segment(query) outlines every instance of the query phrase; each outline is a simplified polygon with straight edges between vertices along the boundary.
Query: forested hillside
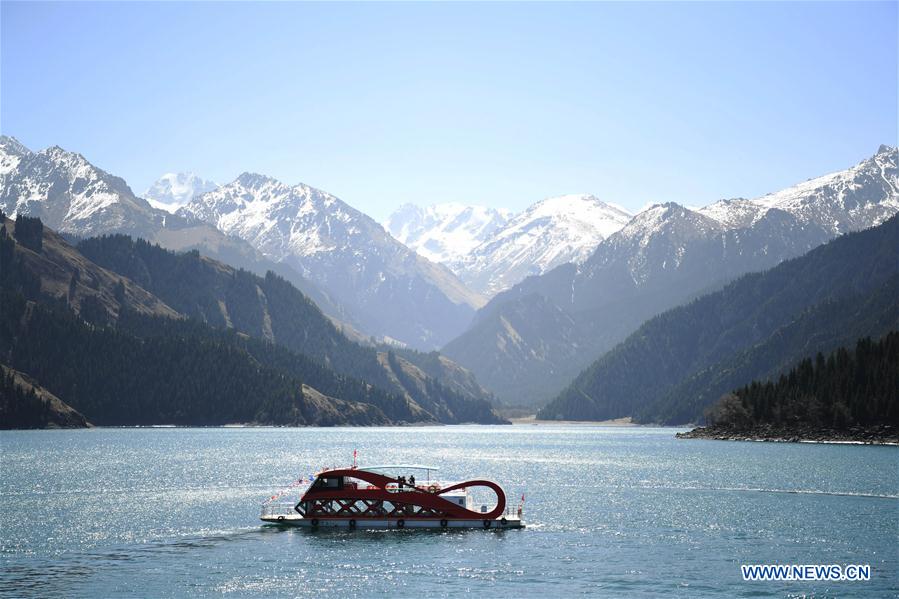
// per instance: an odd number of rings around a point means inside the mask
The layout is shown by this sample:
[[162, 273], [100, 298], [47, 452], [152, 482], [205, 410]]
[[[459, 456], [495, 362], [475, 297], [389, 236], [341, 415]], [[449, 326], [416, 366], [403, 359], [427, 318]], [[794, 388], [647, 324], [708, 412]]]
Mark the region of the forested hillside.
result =
[[899, 443], [899, 331], [892, 331], [877, 341], [867, 337], [857, 341], [853, 348], [841, 347], [826, 357], [820, 352], [813, 358], [807, 358], [773, 381], [755, 381], [723, 396], [718, 402], [706, 411], [708, 426], [677, 435], [682, 438], [742, 439], [791, 441], [808, 440], [839, 440], [873, 443]]
[[855, 294], [838, 300], [822, 302], [802, 312], [795, 321], [777, 329], [763, 341], [745, 350], [733, 354], [693, 375], [674, 387], [657, 401], [647, 406], [635, 415], [636, 421], [669, 424], [699, 421], [704, 407], [713, 403], [724, 394], [752, 380], [766, 380], [774, 378], [796, 364], [797, 360], [821, 352], [829, 352], [839, 347], [852, 345], [857, 339], [868, 336], [879, 337], [887, 331], [899, 329], [899, 275], [895, 275], [879, 287], [866, 294]]
[[[6, 219], [0, 227], [0, 289], [4, 308], [0, 320], [0, 361], [30, 376], [97, 424], [222, 424], [232, 422], [287, 424], [385, 424], [394, 422], [475, 421], [500, 422], [486, 402], [470, 399], [423, 376], [424, 387], [417, 385], [412, 394], [395, 392], [357, 377], [334, 372], [331, 361], [360, 366], [361, 374], [390, 383], [374, 349], [361, 347], [343, 338], [317, 308], [294, 288], [274, 274], [262, 279], [190, 253], [180, 256], [143, 243], [152, 254], [170, 262], [157, 264], [158, 273], [171, 272], [201, 287], [217, 284], [216, 292], [229, 301], [213, 309], [215, 293], [190, 294], [191, 286], [166, 285], [166, 278], [143, 280], [164, 291], [174, 304], [189, 313], [190, 319], [131, 279], [96, 265], [33, 218], [14, 223]], [[272, 342], [275, 332], [313, 354], [314, 358]], [[441, 412], [439, 417], [417, 403], [413, 396]], [[126, 247], [141, 245], [124, 238], [110, 238]], [[211, 326], [206, 315], [224, 317]], [[258, 339], [247, 335], [242, 329], [258, 334]]]
[[[686, 422], [698, 420], [706, 406], [717, 399], [719, 395], [706, 396], [707, 404], [691, 404], [687, 410], [669, 409], [675, 403], [690, 402], [691, 398], [669, 395], [690, 378], [760, 344], [771, 343], [768, 348], [776, 347], [777, 331], [799, 321], [808, 313], [827, 314], [827, 304], [833, 302], [865, 303], [873, 300], [882, 312], [879, 322], [888, 326], [899, 310], [899, 299], [884, 293], [880, 301], [871, 298], [892, 282], [899, 272], [899, 217], [893, 217], [882, 225], [862, 232], [845, 235], [800, 257], [763, 272], [744, 276], [718, 292], [710, 294], [652, 319], [586, 370], [559, 396], [539, 413], [539, 418], [599, 420], [639, 414], [646, 421]], [[777, 363], [788, 366], [809, 354], [802, 348], [792, 349], [776, 355]], [[830, 322], [816, 322], [815, 331], [826, 331], [847, 324], [836, 317]], [[726, 381], [732, 388], [749, 382], [753, 376], [735, 383], [731, 378]], [[869, 334], [884, 334], [885, 329]]]
[[24, 374], [0, 364], [0, 429], [83, 428], [91, 425], [83, 416]]
[[808, 357], [775, 381], [760, 382], [755, 381], [735, 391], [734, 396], [740, 401], [743, 411], [712, 410], [710, 415], [713, 424], [739, 426], [763, 424], [804, 424], [838, 429], [881, 424], [899, 425], [899, 332], [893, 331], [881, 339], [874, 341], [867, 337], [859, 340], [853, 348], [841, 348], [826, 357], [819, 352], [814, 359]]
[[[261, 364], [232, 333], [231, 339], [216, 336], [212, 330], [166, 334], [139, 337], [122, 328], [88, 323], [61, 306], [35, 304], [4, 288], [2, 298], [4, 308], [0, 322], [0, 353], [11, 367], [29, 374], [54, 394], [98, 425], [200, 424], [215, 425], [231, 423], [300, 424], [383, 424], [391, 421], [374, 403], [388, 403], [392, 398], [362, 384], [337, 385], [347, 397], [369, 401], [361, 402], [332, 399], [326, 403], [308, 402], [302, 385], [317, 378], [319, 367], [306, 361], [309, 371], [296, 367], [289, 372]], [[191, 323], [125, 312], [122, 320], [134, 319], [150, 330], [189, 329]]]
[[[79, 251], [94, 262], [130, 279], [160, 298], [180, 313], [217, 327], [228, 328], [275, 343], [315, 359], [341, 374], [358, 378], [413, 401], [438, 406], [445, 422], [481, 421], [482, 415], [490, 413], [489, 396], [471, 377], [466, 385], [460, 369], [432, 369], [424, 377], [433, 379], [422, 385], [402, 375], [413, 367], [406, 360], [386, 361], [380, 358], [376, 349], [353, 342], [340, 332], [315, 304], [286, 280], [270, 272], [263, 277], [202, 257], [196, 251], [177, 254], [140, 239], [134, 240], [122, 234], [82, 240], [77, 246]], [[499, 421], [494, 416], [488, 422]], [[455, 408], [446, 409], [451, 402]]]

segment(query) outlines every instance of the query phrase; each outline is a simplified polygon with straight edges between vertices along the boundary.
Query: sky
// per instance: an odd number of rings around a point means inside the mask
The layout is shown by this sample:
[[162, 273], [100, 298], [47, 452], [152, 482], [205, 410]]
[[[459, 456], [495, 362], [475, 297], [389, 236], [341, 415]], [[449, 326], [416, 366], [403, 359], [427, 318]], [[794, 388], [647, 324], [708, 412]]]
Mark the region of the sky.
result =
[[8, 2], [0, 2], [0, 131], [37, 150], [54, 144], [80, 153], [97, 166], [124, 178], [140, 194], [164, 172], [190, 171], [224, 184], [246, 171], [265, 173], [288, 183], [302, 182], [329, 191], [381, 221], [400, 204], [454, 201], [520, 210], [545, 197], [585, 192], [635, 211], [649, 203], [672, 201], [698, 207], [724, 197], [753, 197], [852, 165], [873, 154], [881, 143], [897, 145], [897, 3], [780, 2], [614, 3], [152, 3]]

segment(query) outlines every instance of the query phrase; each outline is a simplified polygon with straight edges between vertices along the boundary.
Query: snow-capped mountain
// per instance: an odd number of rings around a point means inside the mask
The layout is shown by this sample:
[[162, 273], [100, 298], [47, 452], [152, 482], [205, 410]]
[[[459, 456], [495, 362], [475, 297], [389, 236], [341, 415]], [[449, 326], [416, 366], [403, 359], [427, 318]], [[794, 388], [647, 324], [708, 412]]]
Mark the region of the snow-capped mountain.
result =
[[[744, 273], [763, 270], [800, 255], [846, 231], [876, 226], [898, 212], [896, 149], [884, 146], [872, 157], [847, 170], [811, 180], [788, 189], [753, 200], [725, 200], [696, 211], [672, 203], [656, 205], [645, 210], [598, 245], [592, 255], [580, 264], [567, 264], [526, 280], [496, 296], [478, 313], [470, 330], [444, 347], [444, 353], [471, 371], [504, 401], [547, 401], [582, 369], [654, 315], [719, 288]], [[571, 321], [558, 317], [559, 308], [571, 317]], [[547, 327], [538, 326], [540, 322], [556, 323]], [[547, 301], [534, 302], [535, 294]]]
[[[594, 359], [612, 347], [653, 315], [717, 288], [741, 273], [767, 268], [784, 259], [798, 256], [831, 237], [822, 228], [802, 226], [791, 214], [773, 208], [751, 228], [729, 230], [714, 219], [674, 203], [650, 206], [598, 245], [594, 253], [581, 264], [567, 263], [536, 277], [529, 278], [494, 297], [480, 312], [471, 328], [442, 349], [447, 356], [473, 371], [479, 380], [505, 401], [535, 404], [552, 397]], [[560, 318], [559, 311], [570, 318]]]
[[574, 310], [593, 310], [604, 304], [635, 300], [660, 311], [712, 286], [719, 285], [743, 273], [770, 267], [785, 259], [801, 255], [832, 237], [826, 230], [813, 224], [802, 223], [794, 216], [779, 209], [769, 209], [746, 228], [729, 228], [701, 213], [673, 203], [651, 206], [633, 218], [631, 222], [599, 245], [593, 255], [578, 268], [567, 293], [556, 298]]
[[722, 200], [699, 210], [704, 214], [719, 221], [727, 228], [737, 228], [749, 226], [772, 208], [780, 209], [796, 217], [801, 223], [817, 225], [836, 235], [877, 225], [899, 211], [899, 170], [896, 165], [899, 154], [896, 147], [882, 145], [874, 155], [845, 170], [814, 178], [794, 186], [754, 199]]
[[[675, 203], [652, 205], [638, 214], [621, 229], [600, 245], [578, 273], [584, 281], [595, 281], [597, 272], [608, 267], [619, 268], [634, 285], [639, 286], [665, 271], [675, 271], [683, 265], [688, 247], [718, 234], [725, 229], [715, 220]], [[571, 291], [572, 302], [577, 302], [581, 294]], [[596, 289], [605, 293], [608, 289]]]
[[55, 146], [34, 153], [12, 137], [2, 136], [0, 142], [0, 206], [8, 215], [23, 214], [40, 217], [48, 226], [56, 230], [81, 236], [88, 236], [111, 232], [120, 232], [147, 237], [162, 225], [163, 215], [154, 210], [147, 202], [135, 196], [125, 181], [94, 166], [81, 155]]
[[433, 349], [463, 328], [483, 300], [469, 290], [445, 267], [428, 261], [393, 238], [375, 221], [329, 193], [301, 184], [290, 186], [270, 177], [245, 172], [231, 183], [195, 198], [176, 214], [199, 219], [248, 242], [269, 258], [292, 266], [330, 292], [356, 315], [365, 331], [380, 337], [389, 337], [420, 348]]
[[559, 265], [570, 262], [579, 263], [588, 257], [601, 241], [625, 225], [632, 217], [626, 210], [604, 202], [591, 195], [567, 195], [544, 199], [509, 220], [506, 224], [468, 254], [455, 269], [458, 275], [470, 287], [489, 296], [508, 288], [529, 276], [542, 274]]
[[152, 207], [147, 201], [135, 195], [125, 181], [102, 170], [89, 162], [81, 155], [55, 146], [35, 153], [12, 137], [0, 136], [0, 207], [6, 214], [14, 217], [19, 214], [40, 217], [45, 224], [54, 230], [84, 238], [104, 234], [124, 234], [149, 240], [175, 251], [199, 250], [205, 255], [262, 275], [271, 270], [284, 277], [309, 296], [330, 316], [354, 323], [343, 307], [294, 270], [266, 259], [247, 242], [227, 236], [209, 224], [195, 219], [186, 219]]
[[166, 173], [158, 179], [144, 192], [143, 197], [155, 208], [174, 213], [196, 196], [216, 189], [219, 185], [212, 181], [203, 179], [191, 172], [180, 172], [178, 173]]
[[398, 240], [429, 260], [443, 264], [454, 270], [458, 267], [460, 261], [501, 227], [505, 225], [511, 216], [511, 211], [458, 203], [442, 203], [423, 208], [413, 204], [405, 204], [392, 213], [385, 224], [385, 228]]

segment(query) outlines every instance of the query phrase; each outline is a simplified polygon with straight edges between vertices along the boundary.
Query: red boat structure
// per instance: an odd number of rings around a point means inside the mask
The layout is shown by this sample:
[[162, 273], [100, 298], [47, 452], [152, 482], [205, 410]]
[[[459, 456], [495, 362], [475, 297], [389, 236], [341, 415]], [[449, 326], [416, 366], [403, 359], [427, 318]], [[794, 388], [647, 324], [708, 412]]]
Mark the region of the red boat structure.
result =
[[[324, 470], [315, 475], [296, 503], [280, 501], [277, 495], [263, 505], [261, 519], [266, 522], [287, 526], [318, 528], [330, 527], [355, 528], [431, 528], [435, 529], [460, 528], [505, 529], [524, 527], [522, 517], [524, 496], [515, 508], [508, 506], [504, 490], [494, 482], [482, 479], [448, 483], [432, 479], [431, 474], [438, 468], [415, 465], [387, 465], [362, 468], [337, 468]], [[485, 487], [493, 491], [497, 502], [492, 505], [476, 505], [470, 489]]]

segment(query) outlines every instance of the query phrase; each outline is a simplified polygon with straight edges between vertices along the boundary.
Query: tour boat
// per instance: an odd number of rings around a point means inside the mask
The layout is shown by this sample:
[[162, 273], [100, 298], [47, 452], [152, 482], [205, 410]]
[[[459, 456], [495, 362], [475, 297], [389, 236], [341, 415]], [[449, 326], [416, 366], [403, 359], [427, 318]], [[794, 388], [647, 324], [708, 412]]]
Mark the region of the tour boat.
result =
[[[503, 529], [524, 527], [522, 520], [523, 501], [515, 508], [508, 507], [504, 490], [492, 481], [479, 479], [462, 482], [447, 483], [432, 479], [431, 475], [437, 468], [427, 466], [390, 465], [386, 466], [338, 468], [324, 470], [309, 478], [310, 483], [297, 503], [278, 501], [283, 495], [273, 497], [263, 505], [261, 517], [263, 521], [283, 525], [315, 528], [332, 527], [355, 528], [464, 528]], [[477, 487], [487, 487], [496, 494], [496, 505], [477, 505], [469, 490]]]

